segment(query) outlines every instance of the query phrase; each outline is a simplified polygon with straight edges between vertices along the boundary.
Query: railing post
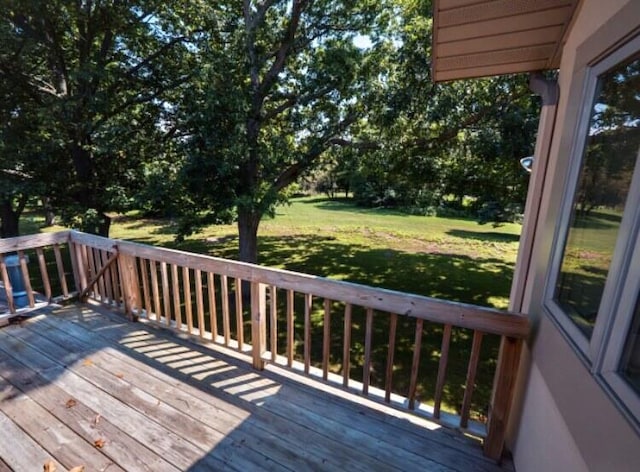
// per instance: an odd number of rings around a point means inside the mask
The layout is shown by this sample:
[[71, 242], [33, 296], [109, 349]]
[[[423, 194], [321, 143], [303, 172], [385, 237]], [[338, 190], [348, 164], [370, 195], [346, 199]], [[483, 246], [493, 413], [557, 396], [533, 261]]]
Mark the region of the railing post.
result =
[[0, 274], [2, 278], [3, 283], [8, 306], [11, 314], [16, 314], [16, 308], [13, 299], [13, 292], [6, 265], [3, 254], [0, 254]]
[[74, 277], [74, 282], [77, 293], [81, 293], [86, 287], [87, 282], [86, 277], [86, 269], [83, 264], [83, 260], [81, 254], [80, 245], [74, 242], [70, 239], [68, 246], [69, 246], [69, 251], [72, 264], [72, 268]]
[[523, 340], [515, 338], [503, 336], [501, 342], [492, 395], [487, 426], [487, 436], [484, 443], [484, 455], [497, 461], [502, 458], [505, 436], [516, 382]]
[[118, 251], [117, 262], [118, 260], [118, 271], [120, 275], [120, 279], [121, 283], [123, 300], [125, 308], [125, 312], [128, 318], [133, 321], [137, 321], [137, 317], [134, 312], [134, 308], [139, 308], [139, 304], [138, 300], [139, 296], [139, 290], [137, 272], [135, 265], [135, 257], [121, 253], [123, 252]]
[[266, 351], [266, 285], [256, 282], [251, 282], [251, 322], [252, 342], [253, 368], [260, 370], [264, 369], [264, 361], [262, 356]]

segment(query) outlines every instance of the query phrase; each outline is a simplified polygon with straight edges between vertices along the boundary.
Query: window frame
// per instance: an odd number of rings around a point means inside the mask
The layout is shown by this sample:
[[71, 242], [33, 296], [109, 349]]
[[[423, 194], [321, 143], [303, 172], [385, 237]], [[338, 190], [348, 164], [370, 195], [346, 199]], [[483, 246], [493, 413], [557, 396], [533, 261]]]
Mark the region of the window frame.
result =
[[635, 425], [640, 429], [640, 394], [634, 390], [618, 372], [619, 366], [637, 302], [640, 297], [640, 150], [637, 156], [629, 191], [605, 283], [594, 329], [590, 339], [578, 328], [569, 315], [556, 300], [556, 290], [570, 229], [574, 201], [585, 156], [585, 150], [594, 106], [597, 99], [599, 77], [640, 53], [640, 33], [631, 39], [585, 67], [584, 78], [581, 94], [582, 102], [575, 124], [564, 183], [552, 248], [543, 297], [543, 306], [588, 369]]

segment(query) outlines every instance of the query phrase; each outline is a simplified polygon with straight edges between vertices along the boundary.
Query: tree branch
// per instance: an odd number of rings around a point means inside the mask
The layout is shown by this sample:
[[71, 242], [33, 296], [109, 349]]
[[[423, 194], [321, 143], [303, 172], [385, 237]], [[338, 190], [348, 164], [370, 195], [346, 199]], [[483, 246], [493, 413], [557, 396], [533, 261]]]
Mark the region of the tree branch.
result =
[[276, 54], [274, 61], [261, 82], [258, 89], [258, 96], [262, 102], [284, 68], [286, 61], [295, 42], [296, 33], [298, 29], [301, 16], [304, 9], [308, 4], [308, 0], [294, 0], [290, 17], [284, 37]]
[[301, 97], [297, 95], [291, 95], [281, 104], [269, 110], [267, 110], [263, 116], [263, 121], [266, 122], [276, 117], [283, 112], [297, 105], [305, 105], [310, 103], [314, 100], [321, 98], [334, 90], [334, 87], [326, 87], [315, 92]]
[[327, 130], [322, 137], [318, 139], [314, 146], [296, 162], [281, 172], [272, 184], [268, 194], [274, 194], [280, 191], [296, 180], [299, 176], [313, 164], [316, 160], [330, 145], [335, 136], [345, 132], [346, 130], [356, 119], [356, 115], [349, 115], [335, 126]]

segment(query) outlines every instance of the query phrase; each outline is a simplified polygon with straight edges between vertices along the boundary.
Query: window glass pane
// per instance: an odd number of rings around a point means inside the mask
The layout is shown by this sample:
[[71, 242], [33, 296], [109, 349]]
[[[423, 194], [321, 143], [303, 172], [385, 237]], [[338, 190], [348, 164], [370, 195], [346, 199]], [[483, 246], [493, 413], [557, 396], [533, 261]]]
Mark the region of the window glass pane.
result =
[[599, 78], [586, 141], [577, 190], [574, 199], [571, 218], [555, 294], [555, 299], [585, 335], [590, 338], [594, 327], [622, 217], [640, 144], [640, 57], [636, 57], [602, 74]]
[[637, 303], [634, 315], [624, 348], [619, 370], [621, 374], [627, 381], [631, 385], [634, 390], [640, 394], [640, 303]]

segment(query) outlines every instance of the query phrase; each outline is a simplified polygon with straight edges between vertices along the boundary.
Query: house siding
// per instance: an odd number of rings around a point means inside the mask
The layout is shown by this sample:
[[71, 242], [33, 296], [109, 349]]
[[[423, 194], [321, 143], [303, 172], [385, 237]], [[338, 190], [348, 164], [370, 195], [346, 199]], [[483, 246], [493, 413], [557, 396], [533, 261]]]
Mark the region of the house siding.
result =
[[516, 404], [508, 443], [513, 452], [517, 471], [625, 471], [638, 470], [640, 462], [640, 437], [609, 395], [605, 391], [544, 308], [542, 303], [548, 268], [559, 215], [560, 203], [565, 186], [576, 127], [583, 105], [583, 89], [586, 66], [624, 40], [634, 28], [638, 28], [640, 3], [636, 0], [583, 0], [564, 47], [558, 80], [560, 94], [545, 187], [541, 199], [541, 216], [532, 255], [532, 264], [523, 311], [531, 315], [533, 334], [523, 359], [522, 377], [519, 387], [520, 404]]

